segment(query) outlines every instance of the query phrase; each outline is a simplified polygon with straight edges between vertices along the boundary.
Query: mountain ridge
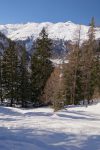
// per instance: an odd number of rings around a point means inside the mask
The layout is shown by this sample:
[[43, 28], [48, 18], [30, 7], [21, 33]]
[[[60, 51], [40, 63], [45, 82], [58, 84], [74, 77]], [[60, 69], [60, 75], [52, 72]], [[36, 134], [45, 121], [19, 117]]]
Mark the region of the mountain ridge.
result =
[[[4, 34], [6, 36], [12, 40], [16, 41], [20, 41], [24, 42], [26, 47], [28, 51], [32, 48], [33, 43], [39, 36], [39, 34], [43, 28], [45, 28], [48, 34], [49, 38], [50, 38], [55, 41], [59, 41], [62, 40], [62, 42], [69, 41], [75, 42], [77, 40], [79, 31], [80, 29], [80, 38], [81, 42], [83, 42], [88, 39], [88, 34], [89, 26], [83, 25], [81, 25], [81, 30], [79, 24], [76, 24], [70, 21], [66, 21], [68, 22], [60, 22], [56, 23], [48, 22], [37, 23], [33, 22], [24, 24], [14, 24], [0, 25], [0, 32]], [[95, 34], [96, 40], [100, 39], [100, 27], [96, 27], [95, 30]]]

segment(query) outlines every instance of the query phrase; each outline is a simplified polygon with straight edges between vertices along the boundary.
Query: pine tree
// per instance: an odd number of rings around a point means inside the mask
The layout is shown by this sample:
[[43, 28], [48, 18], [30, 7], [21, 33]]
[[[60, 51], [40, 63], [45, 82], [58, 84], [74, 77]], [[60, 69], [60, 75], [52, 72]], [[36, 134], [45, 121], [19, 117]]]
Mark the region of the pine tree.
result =
[[30, 97], [31, 99], [30, 95], [31, 91], [30, 90], [30, 78], [28, 70], [28, 65], [27, 56], [26, 49], [24, 48], [22, 48], [21, 58], [20, 59], [19, 72], [18, 81], [19, 85], [18, 90], [19, 95], [19, 99], [21, 102], [22, 107], [27, 107], [27, 102], [30, 101]]
[[80, 67], [81, 67], [80, 64], [81, 66], [80, 61], [80, 56], [81, 52], [77, 46], [76, 44], [76, 48], [75, 46], [74, 51], [71, 51], [69, 55], [69, 61], [67, 65], [66, 63], [64, 70], [65, 70], [64, 72], [64, 76], [65, 80], [64, 78], [65, 90], [66, 100], [66, 104], [79, 104], [79, 100], [80, 101], [82, 97], [81, 90], [82, 90], [81, 83], [81, 79], [82, 73]]
[[82, 69], [83, 74], [82, 72], [83, 78], [82, 76], [83, 80], [82, 78], [83, 82], [82, 80], [83, 84], [83, 86], [84, 100], [85, 100], [89, 101], [87, 102], [90, 103], [90, 98], [91, 100], [94, 89], [94, 84], [93, 75], [94, 77], [93, 73], [94, 75], [93, 71], [94, 73], [94, 68], [96, 53], [96, 46], [94, 30], [95, 25], [94, 23], [94, 19], [92, 18], [90, 25], [91, 25], [88, 32], [89, 40], [85, 42], [82, 48], [82, 60], [83, 64], [82, 67], [83, 71]]
[[65, 90], [66, 100], [66, 104], [78, 104], [81, 98], [82, 98], [81, 91], [81, 73], [82, 75], [80, 68], [80, 60], [81, 56], [80, 43], [80, 29], [77, 31], [79, 34], [77, 37], [76, 43], [75, 45], [71, 45], [71, 50], [68, 55], [68, 62], [65, 66], [64, 71], [64, 80]]
[[[91, 19], [91, 23], [90, 21], [89, 26], [94, 28], [95, 26], [95, 18], [93, 16]], [[94, 29], [93, 28], [93, 30], [94, 30]]]
[[34, 102], [35, 103], [40, 103], [40, 98], [43, 93], [44, 89], [45, 86], [48, 79], [51, 74], [52, 70], [53, 72], [53, 67], [51, 62], [50, 59], [50, 58], [52, 54], [52, 41], [49, 39], [47, 34], [44, 28], [43, 28], [41, 32], [39, 37], [36, 42], [36, 50], [32, 56], [31, 63], [31, 71], [32, 69], [31, 75], [31, 79], [32, 95], [32, 99]]
[[5, 98], [9, 100], [10, 100], [10, 106], [12, 107], [13, 104], [16, 99], [16, 91], [17, 81], [16, 83], [17, 75], [17, 68], [18, 58], [15, 46], [15, 43], [10, 41], [9, 42], [9, 47], [6, 49], [5, 50], [3, 56], [2, 66], [2, 70], [3, 86], [5, 94]]
[[100, 98], [100, 45], [96, 45], [98, 46], [94, 48], [96, 48], [96, 53], [94, 59], [92, 72], [92, 76], [91, 80], [93, 89], [93, 94], [92, 92], [93, 98], [96, 98], [94, 99], [98, 98], [97, 99]]
[[3, 102], [3, 87], [2, 74], [2, 53], [0, 53], [0, 95], [1, 105]]

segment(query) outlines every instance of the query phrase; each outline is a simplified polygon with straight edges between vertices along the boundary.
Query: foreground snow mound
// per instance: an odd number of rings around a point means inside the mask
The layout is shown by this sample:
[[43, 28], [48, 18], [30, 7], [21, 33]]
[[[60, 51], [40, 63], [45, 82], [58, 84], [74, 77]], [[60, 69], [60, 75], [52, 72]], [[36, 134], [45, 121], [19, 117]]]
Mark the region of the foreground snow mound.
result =
[[98, 104], [86, 107], [79, 106], [75, 107], [70, 107], [58, 112], [54, 113], [52, 109], [50, 108], [27, 109], [23, 109], [11, 108], [0, 107], [0, 150], [100, 150], [100, 103]]

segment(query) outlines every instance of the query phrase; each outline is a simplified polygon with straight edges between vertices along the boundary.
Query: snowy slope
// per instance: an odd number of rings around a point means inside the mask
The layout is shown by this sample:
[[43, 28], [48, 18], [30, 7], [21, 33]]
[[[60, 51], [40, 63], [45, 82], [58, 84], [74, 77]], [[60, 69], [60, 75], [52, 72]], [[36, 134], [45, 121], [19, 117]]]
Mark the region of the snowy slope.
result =
[[61, 111], [54, 113], [52, 109], [48, 108], [42, 108], [26, 110], [24, 109], [10, 108], [0, 107], [0, 150], [100, 150], [100, 104], [95, 104], [97, 105], [90, 106], [86, 108], [87, 107], [71, 107]]
[[[38, 36], [43, 27], [45, 27], [46, 28], [50, 38], [55, 40], [58, 39], [69, 40], [74, 41], [77, 36], [78, 31], [80, 27], [80, 25], [76, 24], [72, 23], [74, 22], [69, 21], [64, 23], [63, 22], [55, 23], [46, 22], [42, 23], [35, 23], [19, 24], [14, 24], [0, 25], [0, 31], [6, 35], [7, 37], [12, 39], [13, 40], [25, 40], [29, 38], [34, 41]], [[87, 39], [88, 38], [87, 34], [89, 27], [90, 26], [81, 25], [81, 40], [83, 41]], [[100, 28], [96, 28], [95, 31], [96, 39], [100, 38]]]

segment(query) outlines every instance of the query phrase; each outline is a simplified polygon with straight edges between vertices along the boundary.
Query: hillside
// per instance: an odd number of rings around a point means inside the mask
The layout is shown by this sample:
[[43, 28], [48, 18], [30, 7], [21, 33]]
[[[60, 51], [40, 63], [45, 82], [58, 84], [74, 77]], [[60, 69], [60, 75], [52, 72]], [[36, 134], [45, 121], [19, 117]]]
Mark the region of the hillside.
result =
[[[23, 41], [25, 44], [28, 51], [30, 51], [32, 47], [34, 41], [38, 38], [39, 34], [41, 31], [43, 27], [45, 27], [48, 33], [49, 37], [50, 38], [54, 41], [55, 47], [58, 51], [65, 49], [65, 45], [67, 41], [70, 41], [75, 42], [76, 38], [77, 39], [79, 28], [80, 30], [80, 25], [78, 24], [76, 24], [70, 21], [64, 23], [63, 22], [55, 23], [46, 22], [40, 23], [36, 23], [18, 24], [14, 24], [0, 25], [0, 31], [4, 34], [9, 38], [12, 40], [19, 41]], [[81, 42], [82, 42], [88, 39], [88, 35], [87, 35], [89, 28], [89, 26], [81, 25]], [[100, 28], [95, 28], [95, 36], [97, 40], [100, 39]]]
[[0, 107], [0, 150], [23, 150], [21, 149], [28, 150], [100, 150], [100, 104], [90, 106], [86, 107], [81, 106], [77, 107], [72, 106], [56, 113], [55, 114], [51, 108], [50, 108], [26, 109], [10, 108]]

